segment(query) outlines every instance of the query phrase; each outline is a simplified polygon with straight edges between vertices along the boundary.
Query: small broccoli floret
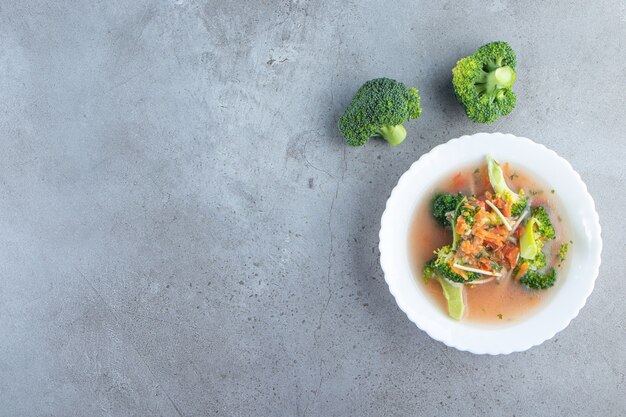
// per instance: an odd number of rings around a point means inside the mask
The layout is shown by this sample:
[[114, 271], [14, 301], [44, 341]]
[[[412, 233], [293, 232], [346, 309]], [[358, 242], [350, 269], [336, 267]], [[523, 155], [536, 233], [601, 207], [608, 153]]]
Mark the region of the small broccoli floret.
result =
[[526, 208], [528, 204], [528, 199], [525, 195], [524, 190], [520, 190], [518, 194], [511, 190], [506, 182], [503, 171], [499, 163], [494, 159], [492, 155], [487, 155], [486, 159], [488, 166], [488, 174], [490, 182], [496, 194], [500, 196], [507, 201], [512, 204], [511, 209], [511, 215], [515, 217], [519, 216]]
[[560, 245], [558, 256], [559, 262], [561, 262], [565, 261], [569, 247], [569, 244], [566, 242]]
[[538, 206], [531, 209], [531, 217], [526, 222], [524, 231], [520, 237], [520, 257], [531, 260], [540, 253], [541, 249], [547, 240], [554, 239], [555, 237], [555, 230], [544, 207]]
[[480, 123], [491, 123], [512, 111], [516, 103], [516, 96], [511, 88], [515, 81], [516, 75], [515, 71], [516, 61], [515, 53], [506, 42], [492, 42], [481, 47], [473, 54], [458, 61], [452, 71], [453, 75], [453, 87], [458, 100], [464, 107], [467, 115], [472, 121]]
[[546, 289], [551, 287], [555, 284], [556, 280], [556, 271], [554, 268], [550, 268], [546, 273], [542, 273], [538, 271], [530, 270], [524, 274], [520, 280], [520, 283], [525, 286], [532, 289]]
[[546, 256], [544, 252], [540, 251], [535, 257], [535, 258], [531, 260], [526, 260], [529, 264], [530, 268], [534, 269], [535, 270], [539, 270], [543, 268], [547, 265], [547, 261]]
[[511, 215], [514, 217], [519, 217], [524, 211], [528, 205], [528, 200], [523, 194], [523, 190], [520, 190], [520, 200], [517, 202], [512, 204], [511, 209]]
[[423, 273], [423, 277], [425, 281], [429, 281], [431, 279], [435, 277], [437, 267], [436, 264], [436, 257], [426, 263], [424, 267]]
[[431, 204], [431, 212], [438, 224], [444, 227], [450, 227], [451, 225], [449, 214], [455, 212], [459, 203], [463, 200], [464, 196], [460, 193], [456, 195], [450, 194], [437, 194]]
[[547, 266], [546, 254], [541, 251], [539, 251], [533, 260], [522, 259], [514, 269], [514, 275], [517, 276], [523, 265], [526, 265], [526, 271], [520, 279], [520, 283], [532, 289], [545, 289], [554, 285], [556, 281], [556, 272], [554, 268], [550, 268], [547, 272], [541, 272], [541, 270]]
[[372, 137], [381, 137], [388, 141], [391, 145], [396, 146], [406, 138], [406, 131], [402, 123], [417, 118], [421, 115], [420, 98], [417, 88], [408, 89], [400, 82], [386, 78], [378, 78], [367, 82], [359, 89], [339, 121], [339, 128], [349, 146], [362, 146]]
[[531, 218], [534, 218], [537, 224], [537, 232], [540, 237], [545, 240], [550, 240], [555, 238], [555, 230], [552, 224], [547, 212], [543, 206], [538, 206], [531, 209]]

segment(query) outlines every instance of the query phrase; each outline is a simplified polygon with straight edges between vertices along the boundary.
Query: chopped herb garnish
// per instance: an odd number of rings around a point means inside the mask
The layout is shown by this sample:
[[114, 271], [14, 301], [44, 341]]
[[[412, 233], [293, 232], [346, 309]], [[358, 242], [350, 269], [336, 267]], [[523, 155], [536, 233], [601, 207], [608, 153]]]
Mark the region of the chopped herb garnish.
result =
[[480, 211], [480, 207], [471, 205], [466, 205], [465, 208], [461, 214], [464, 220], [469, 226], [473, 226], [475, 222], [475, 220], [474, 216]]
[[480, 169], [478, 168], [476, 168], [473, 173], [476, 174], [480, 172]]
[[497, 271], [501, 271], [503, 267], [500, 264], [493, 262], [491, 264], [491, 269]]
[[554, 194], [555, 194], [555, 190], [553, 189], [551, 189], [551, 193]]
[[500, 312], [498, 315], [497, 313], [497, 317], [501, 320], [503, 319], [503, 316]]
[[519, 177], [519, 175], [515, 172], [508, 177], [512, 180]]
[[542, 190], [529, 190], [529, 194], [533, 196], [535, 195], [542, 194], [543, 194], [544, 191]]
[[560, 262], [563, 262], [566, 258], [567, 253], [569, 248], [569, 244], [567, 243], [562, 243], [559, 249], [559, 252], [557, 256]]

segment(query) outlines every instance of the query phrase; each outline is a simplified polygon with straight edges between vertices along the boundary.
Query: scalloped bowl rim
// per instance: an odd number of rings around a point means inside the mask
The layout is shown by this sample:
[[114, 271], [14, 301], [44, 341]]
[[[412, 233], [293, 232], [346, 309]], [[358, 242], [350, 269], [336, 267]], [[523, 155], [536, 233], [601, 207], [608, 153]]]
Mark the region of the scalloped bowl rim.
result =
[[[593, 289], [599, 270], [602, 246], [601, 229], [594, 202], [580, 176], [567, 161], [548, 148], [529, 139], [501, 133], [478, 133], [460, 137], [437, 146], [419, 158], [401, 177], [392, 191], [381, 219], [379, 251], [381, 266], [390, 291], [398, 305], [415, 324], [432, 338], [457, 349], [478, 354], [506, 354], [523, 351], [546, 341], [565, 328], [577, 316]], [[479, 161], [489, 152], [501, 162], [510, 162], [521, 167], [557, 191], [568, 227], [568, 231], [574, 242], [568, 255], [570, 264], [549, 299], [533, 313], [511, 324], [493, 325], [451, 320], [428, 296], [418, 282], [412, 269], [408, 251], [408, 231], [414, 214], [418, 206], [437, 183], [455, 170]], [[441, 164], [442, 159], [454, 163]]]

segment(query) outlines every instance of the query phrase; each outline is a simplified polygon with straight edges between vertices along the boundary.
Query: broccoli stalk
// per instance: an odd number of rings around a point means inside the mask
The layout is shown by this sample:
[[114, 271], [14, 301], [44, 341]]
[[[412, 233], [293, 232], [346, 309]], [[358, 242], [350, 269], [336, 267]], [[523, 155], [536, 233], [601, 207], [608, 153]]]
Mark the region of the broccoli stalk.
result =
[[511, 88], [516, 78], [515, 68], [516, 64], [516, 57], [514, 52], [506, 42], [492, 42], [481, 47], [473, 54], [458, 61], [452, 71], [453, 75], [453, 87], [457, 98], [464, 108], [469, 118], [475, 122], [484, 123], [492, 123], [500, 117], [509, 114], [516, 105], [516, 97]]
[[[489, 97], [490, 103], [497, 99], [499, 100], [503, 98], [504, 89], [512, 86], [515, 80], [515, 71], [509, 66], [500, 66], [496, 63], [486, 65], [488, 72], [483, 71], [475, 80], [475, 87], [479, 94], [486, 95]], [[502, 59], [497, 60], [501, 63]]]
[[436, 259], [433, 259], [424, 266], [424, 278], [427, 282], [430, 279], [437, 279], [441, 286], [448, 305], [448, 313], [450, 317], [457, 320], [461, 320], [465, 313], [465, 305], [463, 297], [464, 285], [458, 282], [452, 282], [443, 275], [436, 264]]
[[397, 146], [406, 138], [407, 134], [406, 130], [403, 125], [398, 125], [392, 126], [388, 125], [382, 126], [374, 132], [374, 137], [380, 137], [384, 139], [389, 142], [393, 146]]
[[451, 282], [444, 278], [438, 278], [438, 279], [442, 288], [444, 296], [448, 305], [448, 313], [450, 317], [456, 320], [461, 320], [465, 313], [465, 304], [463, 298], [464, 285], [459, 283]]
[[363, 146], [371, 137], [380, 137], [386, 140], [393, 146], [399, 145], [408, 135], [402, 123], [417, 118], [421, 115], [420, 98], [418, 90], [414, 88], [408, 89], [400, 82], [386, 78], [379, 78], [368, 81], [359, 89], [339, 121], [339, 128], [349, 146]]
[[540, 252], [540, 245], [534, 229], [537, 224], [537, 219], [531, 218], [526, 225], [523, 233], [520, 237], [520, 257], [527, 259], [534, 259], [536, 255]]
[[525, 259], [532, 260], [539, 254], [546, 240], [555, 239], [555, 231], [545, 208], [541, 206], [531, 208], [531, 218], [527, 220], [524, 231], [520, 237], [520, 256]]
[[489, 180], [496, 194], [500, 195], [505, 200], [512, 204], [511, 209], [511, 216], [520, 216], [528, 204], [528, 200], [521, 189], [519, 194], [511, 190], [507, 184], [505, 178], [502, 168], [492, 155], [487, 155], [488, 171]]
[[459, 235], [456, 229], [456, 223], [460, 213], [459, 214], [460, 209], [465, 202], [467, 202], [467, 198], [464, 197], [459, 200], [457, 205], [450, 219], [450, 222], [453, 234], [453, 238], [452, 249], [455, 250], [457, 249], [459, 242]]

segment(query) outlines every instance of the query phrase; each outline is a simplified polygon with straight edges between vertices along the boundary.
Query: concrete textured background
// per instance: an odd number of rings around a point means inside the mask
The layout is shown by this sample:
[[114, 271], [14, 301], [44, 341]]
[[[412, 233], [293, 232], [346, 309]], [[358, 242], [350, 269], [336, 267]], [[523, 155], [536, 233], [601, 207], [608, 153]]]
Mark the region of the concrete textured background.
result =
[[[625, 208], [626, 2], [613, 0], [561, 2], [367, 1], [82, 1], [64, 2], [13, 0], [0, 4], [0, 244], [0, 416], [280, 416], [483, 415], [487, 416], [626, 415], [625, 242], [619, 220]], [[605, 249], [597, 287], [578, 317], [553, 339], [524, 353], [498, 357], [476, 356], [447, 348], [416, 328], [397, 307], [384, 282], [378, 261], [377, 233], [386, 198], [400, 175], [422, 154], [453, 137], [480, 131], [503, 131], [535, 139], [563, 155], [580, 172], [595, 199], [601, 219]], [[420, 87], [424, 116], [408, 124], [409, 139], [397, 149], [375, 140], [359, 150], [345, 147], [338, 133], [336, 119], [362, 82], [383, 75]], [[456, 61], [490, 40], [508, 40], [518, 53], [517, 110], [489, 127], [470, 123], [452, 96], [450, 71]]]

